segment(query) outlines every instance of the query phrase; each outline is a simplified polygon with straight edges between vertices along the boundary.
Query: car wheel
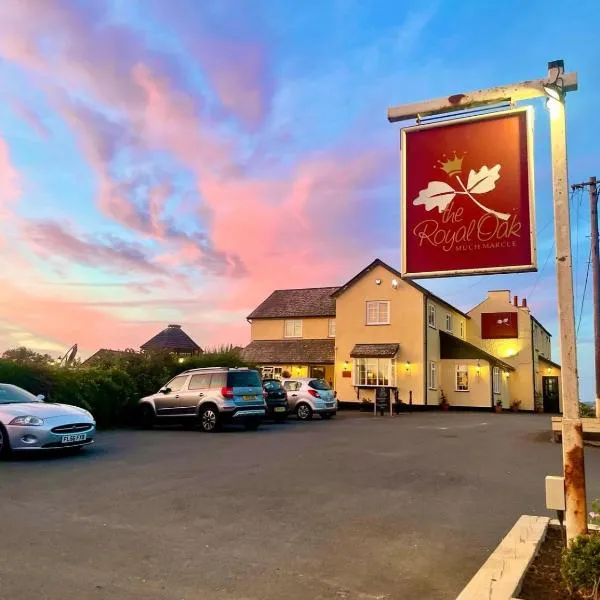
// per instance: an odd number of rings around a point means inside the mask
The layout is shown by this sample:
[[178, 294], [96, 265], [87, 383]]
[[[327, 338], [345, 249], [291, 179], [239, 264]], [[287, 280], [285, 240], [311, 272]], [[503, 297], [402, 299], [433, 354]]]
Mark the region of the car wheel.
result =
[[9, 454], [10, 450], [10, 446], [7, 433], [4, 427], [0, 423], [0, 459], [5, 458]]
[[201, 408], [199, 418], [200, 422], [200, 426], [203, 432], [210, 433], [217, 431], [219, 427], [219, 417], [217, 409], [213, 406], [208, 406]]
[[252, 420], [254, 421], [249, 421], [245, 423], [245, 429], [248, 431], [253, 431], [258, 429], [261, 424], [261, 420]]
[[141, 429], [148, 430], [152, 429], [155, 423], [155, 414], [153, 408], [148, 404], [143, 404], [139, 410], [139, 425]]
[[296, 412], [298, 419], [305, 421], [311, 420], [313, 413], [312, 409], [307, 403], [302, 403], [297, 406]]

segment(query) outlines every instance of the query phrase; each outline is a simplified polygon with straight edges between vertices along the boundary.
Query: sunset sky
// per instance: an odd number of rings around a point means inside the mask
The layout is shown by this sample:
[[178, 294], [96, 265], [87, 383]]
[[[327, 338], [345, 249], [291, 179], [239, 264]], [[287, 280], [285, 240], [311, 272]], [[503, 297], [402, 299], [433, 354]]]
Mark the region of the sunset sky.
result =
[[[596, 113], [600, 94], [600, 52], [585, 27], [600, 20], [598, 0], [584, 0], [568, 11], [563, 1], [445, 2], [332, 0], [300, 2], [289, 0], [0, 0], [0, 350], [21, 345], [57, 355], [77, 341], [84, 357], [99, 348], [135, 348], [169, 323], [179, 323], [202, 347], [225, 343], [246, 344], [250, 329], [244, 317], [275, 288], [342, 284], [377, 256], [399, 268], [399, 128], [386, 123], [387, 106], [543, 76], [549, 59], [564, 58], [567, 70], [579, 73], [580, 90], [568, 97], [568, 134], [571, 183], [600, 175], [600, 139]], [[527, 299], [536, 317], [554, 334], [553, 358], [559, 361], [547, 114], [542, 101], [535, 103], [537, 220], [539, 273], [427, 281], [425, 285], [465, 311], [479, 302], [488, 289], [508, 288]], [[589, 201], [576, 195], [572, 203], [577, 319], [583, 291], [589, 246]], [[590, 280], [580, 330], [580, 370], [583, 396], [591, 400], [593, 366]]]

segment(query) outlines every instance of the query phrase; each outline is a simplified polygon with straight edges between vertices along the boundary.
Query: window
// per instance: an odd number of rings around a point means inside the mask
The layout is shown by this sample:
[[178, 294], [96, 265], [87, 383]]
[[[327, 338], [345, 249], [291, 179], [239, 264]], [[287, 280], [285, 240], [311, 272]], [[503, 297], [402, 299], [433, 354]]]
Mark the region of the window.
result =
[[331, 388], [325, 381], [318, 379], [312, 379], [308, 384], [309, 387], [316, 390], [329, 391], [331, 390]]
[[461, 320], [460, 323], [460, 336], [463, 340], [465, 337], [465, 325], [464, 321]]
[[500, 385], [501, 379], [500, 374], [500, 370], [498, 367], [494, 367], [493, 370], [493, 393], [496, 394], [500, 394], [501, 392]]
[[436, 372], [437, 367], [435, 361], [430, 361], [429, 365], [428, 378], [428, 388], [432, 390], [437, 389]]
[[336, 320], [334, 319], [329, 319], [328, 326], [328, 336], [331, 337], [335, 337], [336, 335]]
[[468, 370], [468, 365], [456, 365], [456, 391], [469, 391]]
[[175, 378], [165, 385], [163, 389], [167, 388], [174, 392], [181, 390], [184, 384], [187, 379], [188, 375], [182, 375]]
[[435, 328], [436, 326], [436, 309], [435, 305], [431, 304], [428, 304], [428, 325]]
[[297, 338], [302, 337], [302, 320], [286, 320], [285, 322], [284, 337], [289, 338]]
[[241, 370], [239, 371], [229, 371], [227, 374], [227, 381], [226, 385], [233, 388], [240, 387], [262, 387], [262, 383], [258, 372], [253, 370]]
[[354, 362], [354, 385], [359, 386], [395, 386], [396, 378], [396, 366], [395, 359], [361, 358], [357, 358]]
[[452, 324], [452, 315], [450, 314], [446, 314], [446, 320], [445, 318], [446, 324], [446, 331], [451, 332], [453, 331]]
[[390, 324], [390, 301], [366, 301], [366, 321], [367, 325], [385, 325]]
[[296, 381], [285, 381], [283, 385], [286, 391], [297, 391], [301, 388], [301, 383]]
[[283, 370], [283, 368], [281, 367], [266, 366], [261, 368], [261, 374], [263, 379], [281, 379]]
[[194, 390], [206, 388], [210, 387], [211, 373], [204, 373], [202, 374], [198, 374], [192, 375], [188, 388], [190, 390]]

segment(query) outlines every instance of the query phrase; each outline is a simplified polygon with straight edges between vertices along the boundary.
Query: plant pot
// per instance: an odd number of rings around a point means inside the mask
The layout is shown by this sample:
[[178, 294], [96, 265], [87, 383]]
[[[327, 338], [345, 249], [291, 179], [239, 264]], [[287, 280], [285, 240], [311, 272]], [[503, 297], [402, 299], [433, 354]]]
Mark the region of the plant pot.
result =
[[500, 405], [495, 405], [495, 412], [498, 413], [502, 413], [503, 409], [504, 408]]
[[440, 406], [442, 411], [449, 411], [449, 404], [441, 404]]

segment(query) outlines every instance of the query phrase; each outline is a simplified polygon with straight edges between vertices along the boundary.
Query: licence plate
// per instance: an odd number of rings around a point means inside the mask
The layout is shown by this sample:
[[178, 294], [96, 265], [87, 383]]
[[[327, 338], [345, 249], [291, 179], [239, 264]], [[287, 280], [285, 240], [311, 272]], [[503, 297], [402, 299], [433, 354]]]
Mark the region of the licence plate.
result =
[[68, 443], [84, 441], [86, 440], [87, 436], [86, 434], [72, 434], [70, 435], [63, 435], [62, 438], [62, 443]]
[[332, 408], [334, 407], [334, 403], [326, 403], [326, 407], [328, 408]]
[[255, 401], [257, 397], [249, 395], [245, 395], [242, 397], [244, 401]]
[[285, 412], [285, 407], [275, 407], [274, 410], [276, 412]]

